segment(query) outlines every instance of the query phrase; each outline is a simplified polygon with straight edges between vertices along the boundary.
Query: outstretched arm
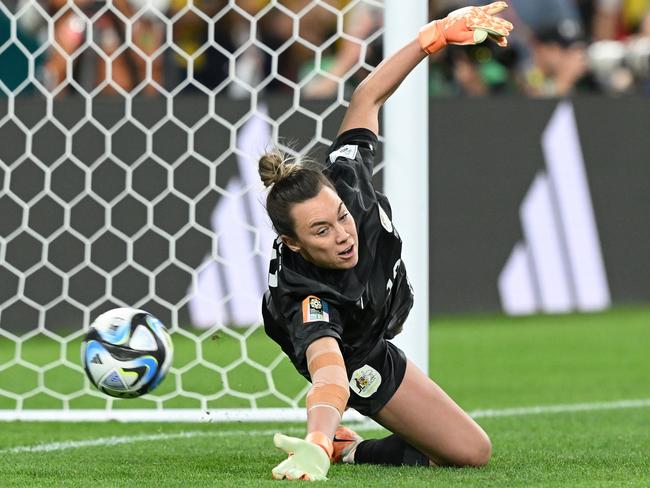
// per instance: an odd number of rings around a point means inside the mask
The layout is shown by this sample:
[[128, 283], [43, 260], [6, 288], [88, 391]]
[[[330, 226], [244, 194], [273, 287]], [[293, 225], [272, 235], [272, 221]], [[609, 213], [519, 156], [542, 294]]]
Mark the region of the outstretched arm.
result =
[[314, 432], [323, 433], [328, 439], [332, 439], [341, 419], [349, 398], [349, 388], [344, 361], [338, 342], [333, 337], [324, 337], [313, 342], [306, 351], [308, 366], [312, 381], [312, 387], [307, 396], [307, 430], [309, 436]]
[[377, 134], [379, 125], [379, 109], [412, 70], [426, 57], [450, 44], [468, 45], [481, 43], [489, 37], [496, 41], [502, 47], [507, 45], [507, 37], [513, 27], [511, 23], [493, 15], [508, 7], [505, 2], [499, 1], [480, 7], [466, 7], [452, 12], [444, 19], [434, 21], [421, 28], [417, 37], [380, 63], [375, 69], [356, 89], [352, 96], [349, 106], [339, 130], [339, 134], [353, 128], [365, 127]]
[[349, 396], [349, 389], [346, 370], [338, 342], [332, 337], [323, 337], [311, 343], [306, 352], [308, 367], [312, 381], [312, 387], [307, 396], [307, 435], [304, 440], [277, 434], [274, 438], [275, 445], [289, 454], [288, 458], [272, 470], [274, 479], [301, 479], [320, 480], [326, 478], [333, 452], [333, 438], [347, 404]]
[[416, 37], [405, 46], [389, 57], [383, 60], [359, 85], [355, 90], [339, 130], [339, 134], [353, 128], [368, 128], [377, 135], [379, 131], [379, 121], [378, 116], [380, 108], [406, 77], [427, 55], [421, 48]]

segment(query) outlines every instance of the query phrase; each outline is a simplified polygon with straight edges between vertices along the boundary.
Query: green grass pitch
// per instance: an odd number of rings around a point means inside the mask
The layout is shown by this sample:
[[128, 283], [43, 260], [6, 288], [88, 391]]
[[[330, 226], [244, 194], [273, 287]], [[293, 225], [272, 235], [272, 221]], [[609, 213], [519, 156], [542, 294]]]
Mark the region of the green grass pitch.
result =
[[[546, 486], [551, 487], [646, 486], [650, 485], [650, 401], [635, 408], [607, 408], [607, 402], [650, 399], [650, 308], [629, 308], [594, 314], [513, 318], [498, 316], [459, 316], [432, 320], [430, 339], [430, 375], [467, 411], [602, 403], [606, 405], [598, 409], [477, 418], [492, 438], [495, 452], [489, 466], [479, 469], [438, 469], [361, 466], [332, 466], [327, 485], [352, 487], [369, 486]], [[29, 486], [143, 486], [170, 487], [205, 486], [224, 487], [279, 486], [270, 477], [270, 469], [284, 457], [271, 445], [273, 431], [304, 435], [304, 424], [222, 423], [183, 424], [165, 423], [11, 423], [0, 423], [0, 487]], [[29, 391], [31, 379], [14, 378], [0, 371], [0, 390]], [[198, 392], [215, 389], [214, 375], [200, 374], [186, 386]], [[277, 351], [260, 336], [252, 341], [258, 358], [272, 358]], [[24, 352], [42, 360], [50, 342], [26, 344]], [[289, 370], [280, 369], [277, 374], [287, 379], [287, 394], [304, 386]], [[55, 390], [80, 378], [62, 375], [44, 379]], [[14, 355], [13, 344], [0, 338], [0, 364]], [[226, 354], [224, 342], [205, 345], [206, 354]], [[101, 398], [91, 397], [74, 406], [98, 408]], [[32, 407], [51, 407], [46, 398], [34, 399]], [[169, 406], [196, 407], [189, 397]], [[387, 435], [383, 430], [364, 430], [364, 437]], [[0, 408], [11, 408], [10, 399], [4, 398]], [[187, 353], [179, 347], [179, 361]], [[229, 399], [235, 407], [240, 399]], [[59, 348], [50, 353], [58, 358]]]

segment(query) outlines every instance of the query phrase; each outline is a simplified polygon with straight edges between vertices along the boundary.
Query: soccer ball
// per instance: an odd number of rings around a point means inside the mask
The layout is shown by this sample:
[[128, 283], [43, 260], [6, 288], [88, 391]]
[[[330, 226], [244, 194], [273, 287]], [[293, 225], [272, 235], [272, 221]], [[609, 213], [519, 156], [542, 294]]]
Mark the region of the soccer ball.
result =
[[99, 315], [91, 325], [81, 347], [81, 360], [86, 373], [91, 382], [102, 392], [114, 397], [125, 398], [137, 397], [153, 390], [164, 378], [172, 362], [173, 350], [171, 339], [162, 323], [148, 312], [132, 308], [116, 308]]

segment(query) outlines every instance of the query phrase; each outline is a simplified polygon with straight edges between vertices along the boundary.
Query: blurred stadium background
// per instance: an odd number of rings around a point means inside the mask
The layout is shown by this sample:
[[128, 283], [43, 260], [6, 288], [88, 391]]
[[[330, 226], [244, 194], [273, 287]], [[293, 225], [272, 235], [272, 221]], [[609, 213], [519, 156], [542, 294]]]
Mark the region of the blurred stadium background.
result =
[[[259, 328], [259, 299], [266, 283], [266, 263], [273, 233], [265, 217], [256, 169], [257, 156], [272, 142], [318, 158], [333, 138], [354, 86], [383, 58], [383, 2], [379, 0], [50, 0], [10, 0], [0, 3], [0, 408], [7, 418], [20, 418], [21, 411], [52, 408], [65, 412], [83, 408], [216, 408], [297, 407], [303, 403], [306, 385], [292, 376], [291, 368]], [[421, 238], [429, 240], [429, 313], [433, 317], [473, 313], [512, 315], [590, 313], [650, 302], [650, 204], [650, 137], [650, 2], [643, 0], [560, 0], [537, 2], [513, 0], [506, 16], [517, 26], [507, 50], [488, 45], [449, 49], [430, 59], [428, 68], [429, 146], [429, 227]], [[106, 398], [91, 389], [78, 363], [78, 345], [91, 319], [111, 306], [146, 308], [171, 328], [179, 356], [165, 385], [145, 399], [125, 403]], [[429, 18], [434, 19], [471, 2], [429, 1]], [[380, 151], [375, 182], [382, 187], [385, 167]]]

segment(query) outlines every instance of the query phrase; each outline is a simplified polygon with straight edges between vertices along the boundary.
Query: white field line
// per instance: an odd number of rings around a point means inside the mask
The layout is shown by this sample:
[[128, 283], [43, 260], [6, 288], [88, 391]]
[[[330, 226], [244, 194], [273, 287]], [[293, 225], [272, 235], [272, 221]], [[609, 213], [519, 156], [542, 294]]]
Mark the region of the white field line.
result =
[[[117, 436], [75, 441], [65, 441], [25, 446], [19, 446], [0, 450], [0, 455], [31, 452], [49, 452], [88, 447], [109, 446], [141, 442], [209, 437], [251, 436], [270, 436], [277, 432], [277, 429], [253, 430], [193, 431], [173, 433], [130, 436]], [[577, 412], [611, 410], [650, 407], [650, 399], [639, 399], [637, 400], [623, 400], [619, 401], [540, 406], [515, 408], [478, 410], [468, 413], [474, 418], [489, 418]], [[381, 429], [379, 425], [370, 420], [356, 425], [349, 425], [359, 431], [365, 431]], [[282, 431], [291, 434], [302, 434], [305, 429], [293, 428], [286, 428]]]
[[474, 418], [487, 418], [545, 414], [577, 412], [587, 411], [610, 410], [650, 407], [650, 398], [646, 399], [626, 400], [607, 402], [581, 403], [574, 404], [554, 405], [512, 408], [477, 410], [468, 413]]
[[[21, 446], [0, 450], [0, 454], [6, 454], [30, 452], [48, 452], [87, 447], [110, 446], [140, 442], [195, 438], [200, 437], [224, 437], [242, 435], [250, 435], [257, 436], [272, 435], [278, 430], [260, 430], [256, 431], [234, 430], [227, 430], [225, 431], [193, 431], [164, 434], [160, 434], [129, 436], [116, 436], [75, 441], [66, 441], [43, 444], [38, 444], [30, 446]], [[300, 433], [305, 429], [282, 429], [290, 433]]]

